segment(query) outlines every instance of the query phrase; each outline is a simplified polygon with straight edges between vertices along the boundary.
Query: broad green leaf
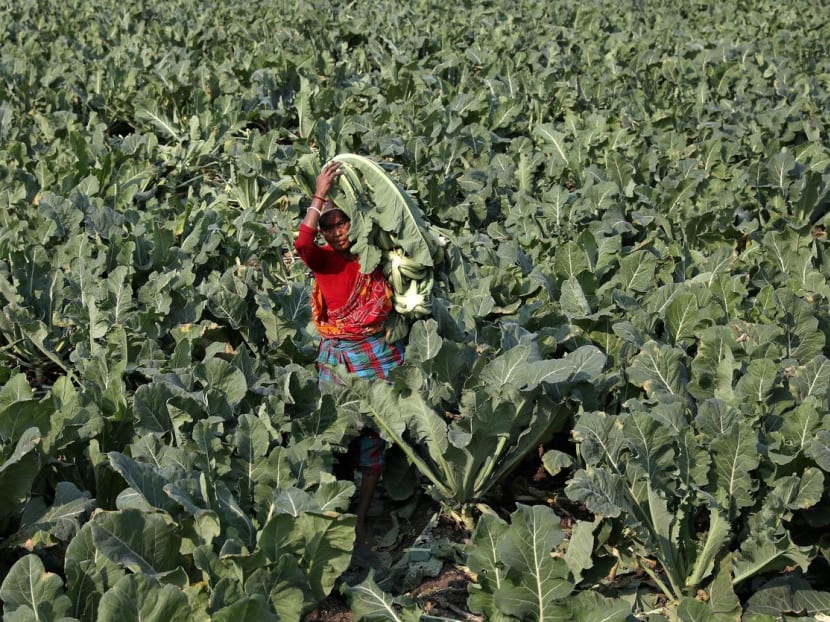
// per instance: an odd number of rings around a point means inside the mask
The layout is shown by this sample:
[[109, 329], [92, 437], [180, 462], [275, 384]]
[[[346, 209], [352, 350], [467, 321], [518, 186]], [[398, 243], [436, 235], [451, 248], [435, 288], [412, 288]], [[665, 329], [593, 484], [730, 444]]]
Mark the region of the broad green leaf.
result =
[[464, 293], [462, 305], [463, 310], [468, 313], [471, 318], [485, 318], [492, 312], [496, 304], [491, 292], [492, 277], [488, 276], [481, 279], [466, 291]]
[[224, 529], [231, 527], [237, 530], [238, 536], [241, 539], [245, 538], [245, 543], [252, 544], [255, 539], [256, 531], [252, 522], [252, 518], [240, 507], [238, 499], [234, 496], [226, 484], [222, 481], [215, 481], [213, 484], [213, 493], [216, 504], [215, 509], [220, 518]]
[[296, 560], [301, 553], [303, 538], [302, 534], [297, 527], [297, 518], [288, 514], [276, 514], [268, 519], [258, 535], [258, 547], [267, 557], [271, 562], [277, 562], [284, 557], [289, 556]]
[[735, 398], [744, 402], [752, 404], [759, 403], [765, 403], [769, 398], [779, 372], [779, 367], [774, 361], [767, 359], [755, 359], [750, 362], [745, 373], [738, 381], [735, 387]]
[[773, 490], [769, 494], [778, 496], [788, 509], [796, 510], [809, 508], [819, 503], [824, 491], [824, 475], [821, 471], [813, 467], [808, 467], [799, 475], [794, 474], [777, 480]]
[[0, 598], [3, 602], [4, 613], [8, 614], [22, 607], [28, 607], [33, 613], [35, 620], [59, 620], [71, 610], [71, 601], [64, 593], [62, 580], [58, 575], [46, 571], [42, 561], [37, 555], [29, 554], [18, 560], [11, 568], [0, 586]]
[[556, 130], [553, 124], [547, 123], [538, 126], [534, 128], [534, 136], [540, 139], [543, 143], [546, 149], [546, 153], [550, 154], [561, 168], [566, 168], [569, 164], [568, 152], [571, 150], [564, 134]]
[[649, 415], [656, 421], [666, 428], [669, 435], [676, 439], [682, 436], [684, 432], [689, 431], [688, 411], [685, 404], [681, 402], [670, 401], [652, 405], [637, 401], [632, 401], [627, 404], [628, 410], [632, 413], [645, 413]]
[[722, 314], [729, 320], [743, 315], [743, 304], [748, 295], [748, 291], [743, 280], [743, 276], [724, 273], [713, 273], [713, 280], [709, 285], [709, 291], [712, 295], [714, 301], [720, 309], [717, 315], [711, 306], [709, 320]]
[[696, 354], [691, 366], [691, 380], [689, 384], [689, 392], [699, 400], [714, 397], [729, 403], [733, 402], [733, 376], [740, 366], [735, 360], [732, 348], [735, 340], [734, 331], [726, 327], [716, 326], [704, 330], [699, 337]]
[[623, 431], [626, 447], [631, 452], [626, 462], [628, 468], [636, 464], [641, 470], [636, 479], [643, 475], [656, 487], [662, 489], [662, 485], [675, 463], [675, 452], [669, 430], [649, 413], [639, 413], [635, 412], [622, 417]]
[[777, 571], [789, 566], [799, 566], [804, 570], [808, 569], [811, 559], [810, 546], [799, 546], [792, 542], [788, 535], [778, 536], [772, 533], [771, 530], [759, 530], [753, 533], [741, 543], [739, 550], [733, 559], [733, 584], [737, 586], [746, 580], [765, 573]]
[[630, 501], [626, 498], [623, 488], [624, 484], [620, 476], [604, 468], [592, 468], [590, 472], [582, 470], [576, 472], [566, 485], [565, 492], [569, 499], [583, 503], [592, 512], [598, 516], [613, 518], [619, 516], [624, 511], [630, 509]]
[[555, 476], [559, 474], [562, 470], [571, 467], [574, 461], [572, 456], [558, 450], [548, 450], [542, 457], [542, 462], [545, 469], [550, 475]]
[[278, 490], [274, 500], [272, 512], [279, 514], [287, 514], [296, 518], [304, 512], [313, 512], [319, 509], [319, 505], [315, 502], [313, 497], [307, 492], [299, 488], [290, 488], [286, 490]]
[[735, 407], [717, 399], [710, 399], [700, 403], [697, 414], [695, 418], [695, 422], [700, 433], [712, 439], [725, 435], [731, 434], [734, 426], [738, 424], [741, 416], [739, 410]]
[[501, 587], [505, 572], [499, 558], [499, 544], [509, 525], [495, 514], [486, 513], [481, 516], [477, 522], [469, 543], [466, 548], [467, 552], [467, 564], [471, 571], [476, 574], [478, 588], [474, 590], [469, 590], [468, 604], [472, 611], [489, 617], [496, 616], [498, 611], [495, 607], [494, 600], [495, 593]]
[[830, 360], [823, 355], [819, 355], [804, 365], [798, 367], [789, 379], [790, 390], [795, 398], [802, 402], [809, 396], [813, 396], [822, 397], [827, 395], [828, 387], [830, 387]]
[[36, 428], [28, 428], [20, 435], [20, 439], [14, 444], [14, 450], [10, 455], [6, 455], [2, 465], [0, 465], [0, 474], [6, 473], [22, 462], [30, 456], [38, 463], [37, 456], [31, 454], [41, 440], [41, 432]]
[[355, 491], [355, 483], [348, 481], [340, 481], [326, 482], [319, 485], [315, 493], [314, 498], [319, 507], [319, 512], [346, 512], [350, 504], [353, 495]]
[[[31, 487], [40, 470], [40, 458], [36, 449], [41, 440], [41, 433], [36, 427], [25, 429], [14, 447], [14, 451], [9, 456], [4, 456], [5, 460], [0, 467], [0, 497], [6, 501], [0, 511], [0, 516], [11, 516], [22, 510], [22, 505], [29, 496]], [[0, 448], [6, 450], [5, 446]]]
[[[280, 559], [278, 563], [264, 567], [260, 565], [252, 571], [244, 586], [246, 595], [252, 595], [259, 594], [267, 598], [280, 620], [294, 620], [301, 610], [313, 601], [305, 585], [306, 580], [295, 557], [288, 555]], [[242, 599], [241, 595], [231, 594], [227, 599], [226, 604], [232, 604]], [[236, 580], [231, 584], [233, 588]]]
[[167, 404], [174, 394], [170, 387], [165, 383], [152, 383], [140, 386], [136, 391], [134, 397], [135, 412], [138, 419], [136, 426], [140, 433], [173, 434], [173, 426]]
[[615, 198], [620, 194], [620, 188], [615, 182], [607, 182], [594, 183], [585, 189], [584, 198], [594, 211], [601, 213], [613, 206]]
[[[0, 388], [0, 412], [6, 411], [10, 406], [29, 401], [35, 397], [24, 373], [15, 373]], [[2, 436], [3, 440], [8, 440], [15, 437], [4, 430]], [[5, 428], [8, 424], [4, 422], [3, 427]]]
[[658, 317], [663, 317], [667, 309], [675, 298], [680, 294], [688, 292], [688, 286], [684, 283], [676, 283], [672, 282], [658, 287], [655, 286], [649, 293], [645, 294], [646, 308], [647, 312], [652, 315]]
[[584, 319], [591, 315], [592, 311], [591, 306], [577, 278], [568, 278], [562, 282], [561, 286], [560, 305], [563, 313], [570, 319]]
[[350, 603], [355, 622], [365, 621], [370, 622], [380, 622], [384, 621], [399, 622], [417, 622], [421, 619], [422, 611], [416, 605], [402, 606], [397, 604], [394, 598], [380, 589], [374, 579], [374, 570], [370, 570], [366, 579], [357, 585], [346, 587], [344, 591]]
[[193, 613], [185, 593], [172, 585], [163, 585], [153, 578], [144, 574], [126, 575], [112, 588], [105, 593], [101, 599], [98, 611], [97, 622], [187, 622], [192, 619]]
[[610, 237], [602, 237], [597, 242], [597, 256], [595, 268], [595, 273], [600, 276], [604, 275], [608, 271], [612, 270], [615, 265], [620, 261], [622, 244], [620, 235], [615, 235]]
[[664, 592], [673, 594], [676, 598], [682, 596], [687, 566], [687, 560], [683, 558], [680, 546], [677, 526], [683, 522], [683, 511], [669, 511], [668, 499], [658, 491], [647, 481], [641, 487], [636, 481], [633, 486], [635, 502], [632, 509], [632, 520], [639, 522], [640, 539], [645, 545], [646, 551], [652, 551], [659, 561], [665, 574], [666, 587], [660, 587]]
[[[55, 415], [54, 410], [47, 401], [40, 402], [33, 399], [13, 401], [8, 407], [0, 411], [0, 440], [7, 444], [17, 443], [27, 432], [31, 428], [35, 428], [40, 431], [41, 435], [46, 436], [50, 430], [50, 419]], [[17, 377], [10, 382], [14, 384], [20, 384]]]
[[805, 452], [805, 455], [814, 460], [816, 464], [826, 472], [830, 473], [830, 431], [822, 429], [818, 431], [814, 438], [810, 441], [809, 446]]
[[620, 270], [617, 276], [621, 281], [621, 286], [625, 291], [641, 293], [647, 292], [655, 288], [654, 278], [657, 267], [657, 259], [653, 254], [645, 250], [641, 250], [625, 256], [621, 261]]
[[146, 104], [138, 106], [135, 113], [137, 120], [149, 124], [168, 138], [176, 142], [180, 142], [183, 140], [182, 129], [178, 124], [171, 120], [148, 101]]
[[[452, 447], [463, 449], [468, 458], [462, 459], [468, 463], [485, 463], [499, 458], [500, 451], [511, 432], [510, 418], [526, 421], [526, 409], [522, 407], [524, 402], [514, 405], [510, 402], [491, 398], [481, 388], [474, 391], [464, 391], [459, 406], [459, 418], [451, 422], [448, 427], [448, 439]], [[458, 452], [454, 452], [454, 456], [459, 456]]]
[[492, 394], [498, 394], [502, 387], [509, 385], [520, 387], [525, 385], [525, 371], [533, 349], [529, 345], [521, 344], [512, 348], [489, 361], [480, 374], [480, 381], [486, 385]]
[[222, 392], [232, 406], [235, 405], [245, 397], [248, 387], [244, 375], [240, 370], [220, 358], [211, 358], [198, 368], [197, 372], [204, 380], [208, 388]]
[[269, 342], [275, 344], [281, 344], [287, 340], [296, 340], [298, 336], [304, 334], [304, 328], [309, 322], [311, 318], [311, 308], [309, 303], [310, 289], [304, 282], [290, 282], [284, 287], [261, 293], [256, 296], [257, 307], [255, 312], [257, 318], [263, 325]]
[[691, 597], [686, 597], [681, 600], [677, 609], [677, 618], [679, 622], [719, 622], [718, 618], [714, 612], [710, 609], [706, 603]]
[[237, 427], [234, 434], [234, 443], [239, 459], [239, 467], [242, 472], [240, 499], [252, 499], [256, 487], [258, 474], [267, 469], [266, 457], [270, 442], [270, 435], [264, 423], [256, 417], [248, 413], [244, 413], [238, 419]]
[[783, 148], [777, 153], [771, 156], [767, 162], [767, 170], [770, 176], [770, 181], [780, 190], [786, 192], [790, 184], [789, 177], [789, 172], [794, 168], [796, 163], [792, 153], [787, 148]]
[[825, 333], [821, 330], [814, 305], [806, 300], [790, 289], [776, 290], [776, 298], [780, 306], [778, 322], [785, 328], [783, 339], [786, 357], [795, 359], [801, 363], [805, 363], [822, 354], [826, 342]]
[[639, 354], [635, 356], [628, 370], [629, 381], [634, 384], [643, 388], [648, 396], [652, 398], [659, 398], [665, 396], [677, 397], [685, 394], [686, 376], [686, 369], [684, 363], [684, 355], [682, 351], [667, 345], [660, 345], [653, 341], [648, 341], [642, 348]]
[[355, 539], [355, 518], [350, 515], [329, 515], [306, 513], [298, 519], [297, 524], [304, 537], [304, 546], [301, 565], [313, 597], [318, 601], [324, 599], [333, 589], [337, 580], [349, 567]]
[[230, 605], [212, 613], [211, 619], [216, 622], [279, 622], [280, 619], [270, 607], [267, 599], [261, 594], [253, 594], [235, 602]]
[[108, 558], [133, 572], [139, 572], [151, 575], [158, 575], [175, 569], [179, 562], [178, 551], [180, 540], [176, 527], [170, 518], [160, 514], [145, 514], [133, 509], [120, 512], [104, 512], [96, 515], [92, 522], [92, 533], [95, 544]]
[[592, 590], [586, 590], [580, 592], [570, 599], [568, 603], [572, 610], [572, 622], [624, 622], [630, 619], [631, 611], [631, 605], [622, 599], [607, 598]]
[[546, 581], [540, 584], [532, 574], [522, 577], [516, 581], [506, 580], [505, 584], [496, 593], [495, 602], [498, 609], [515, 618], [554, 622], [567, 618], [569, 614], [569, 607], [560, 600], [552, 600], [556, 594], [568, 592], [573, 588], [565, 579], [556, 578], [551, 581]]
[[[618, 153], [611, 151], [606, 156], [606, 163], [605, 167], [610, 177], [616, 184], [620, 188], [626, 189], [632, 181], [633, 175], [635, 172], [635, 167], [628, 160]], [[630, 196], [628, 193], [626, 196]]]
[[584, 249], [576, 241], [570, 241], [558, 247], [557, 247], [553, 265], [555, 275], [563, 280], [572, 280], [577, 278], [582, 272], [591, 270], [591, 266], [589, 258]]
[[775, 577], [758, 588], [747, 601], [746, 612], [749, 615], [765, 614], [777, 617], [793, 614], [796, 618], [806, 614], [812, 616], [830, 611], [830, 592], [816, 590], [806, 579], [796, 576]]
[[717, 486], [713, 492], [723, 506], [729, 508], [729, 516], [733, 519], [742, 508], [750, 506], [754, 503], [753, 493], [754, 487], [752, 474], [759, 464], [759, 458], [757, 434], [746, 425], [739, 424], [726, 433], [712, 440], [709, 447], [712, 454]]
[[93, 541], [92, 530], [92, 522], [87, 522], [68, 545], [65, 558], [65, 569], [68, 588], [67, 593], [72, 603], [72, 615], [83, 620], [95, 620], [98, 604], [104, 593], [126, 574], [125, 570], [102, 553]]
[[783, 416], [780, 429], [771, 431], [769, 435], [771, 439], [778, 442], [771, 443], [771, 452], [793, 458], [803, 451], [807, 451], [811, 446], [816, 434], [821, 426], [822, 415], [821, 408], [817, 399], [809, 396], [805, 401]]
[[300, 78], [300, 86], [295, 101], [295, 106], [297, 113], [299, 136], [306, 138], [310, 137], [313, 133], [315, 125], [315, 119], [312, 111], [310, 102], [311, 98], [312, 86], [308, 78], [304, 76]]
[[728, 553], [716, 560], [714, 572], [714, 578], [708, 587], [709, 603], [712, 610], [718, 617], [720, 622], [740, 622], [742, 610], [741, 601], [735, 593], [732, 583], [731, 571], [732, 565], [732, 554]]
[[425, 443], [430, 454], [436, 462], [440, 462], [439, 453], [442, 457], [447, 450], [448, 444], [447, 436], [448, 430], [446, 421], [431, 408], [419, 394], [413, 394], [407, 397], [401, 397], [398, 402], [400, 415], [408, 422], [407, 426], [416, 439], [421, 440]]
[[681, 292], [674, 298], [665, 311], [665, 322], [667, 330], [675, 344], [687, 340], [695, 340], [698, 336], [698, 332], [703, 319], [698, 306], [697, 297], [691, 292]]
[[617, 417], [609, 416], [604, 413], [583, 413], [576, 421], [572, 434], [575, 441], [579, 443], [581, 457], [587, 465], [598, 465], [604, 463], [610, 465], [615, 472], [621, 473], [623, 469], [620, 459], [620, 454], [624, 449], [626, 442], [623, 432], [623, 422]]
[[709, 528], [705, 535], [703, 545], [698, 551], [693, 567], [684, 584], [688, 587], [699, 587], [714, 571], [717, 561], [722, 555], [729, 543], [731, 532], [730, 525], [721, 511], [711, 507], [709, 514]]
[[[382, 436], [398, 445], [404, 452], [411, 463], [436, 486], [440, 493], [452, 499], [455, 486], [451, 469], [444, 455], [448, 446], [447, 425], [424, 401], [420, 393], [414, 392], [403, 399], [388, 383], [367, 383], [358, 379], [351, 386], [364, 400], [364, 408], [375, 420]], [[430, 457], [422, 457], [417, 449], [403, 437], [409, 426], [415, 434], [415, 443], [425, 443]]]
[[566, 188], [560, 185], [555, 185], [543, 194], [543, 204], [542, 202], [543, 213], [551, 223], [551, 229], [558, 235], [569, 229], [571, 222], [571, 215], [569, 208], [574, 197], [570, 194]]
[[209, 545], [217, 539], [221, 534], [221, 525], [218, 517], [215, 512], [208, 510], [196, 510], [190, 519], [184, 519], [180, 521], [182, 544], [180, 548], [180, 553], [184, 555], [190, 555], [198, 547], [205, 544]]
[[433, 319], [416, 321], [410, 329], [409, 340], [406, 351], [406, 360], [415, 363], [424, 363], [433, 359], [437, 356], [441, 349], [443, 342], [442, 338], [438, 333], [438, 323]]
[[614, 323], [611, 327], [615, 335], [619, 336], [620, 339], [629, 344], [636, 346], [639, 350], [646, 341], [646, 337], [642, 330], [630, 322], [626, 321], [620, 321]]
[[[74, 538], [78, 531], [86, 513], [91, 511], [95, 505], [95, 501], [91, 498], [89, 493], [80, 491], [75, 485], [69, 482], [59, 482], [55, 489], [55, 495], [52, 505], [44, 509], [43, 513], [35, 515], [28, 507], [22, 518], [21, 532], [30, 533], [36, 530], [47, 531], [57, 539], [63, 542], [68, 542]], [[34, 507], [33, 503], [30, 508]]]
[[537, 620], [554, 620], [564, 609], [555, 602], [570, 595], [574, 586], [568, 579], [568, 567], [564, 560], [551, 557], [551, 551], [562, 542], [563, 535], [559, 527], [559, 520], [550, 508], [543, 506], [528, 506], [519, 504], [511, 516], [511, 523], [498, 544], [498, 550], [501, 561], [508, 570], [505, 581], [495, 594], [495, 605], [507, 613], [521, 618], [529, 616]]
[[134, 460], [128, 456], [118, 452], [110, 452], [108, 455], [109, 461], [115, 471], [119, 473], [131, 487], [135, 491], [143, 498], [150, 507], [160, 510], [171, 512], [177, 506], [163, 488], [170, 482], [155, 466]]
[[577, 521], [573, 527], [570, 537], [568, 541], [565, 559], [572, 576], [577, 583], [581, 580], [583, 572], [593, 567], [594, 561], [592, 556], [594, 549], [595, 541], [594, 532], [597, 528], [601, 519], [596, 519], [593, 523], [585, 521]]
[[447, 384], [457, 390], [461, 389], [463, 385], [459, 379], [464, 377], [464, 373], [472, 365], [471, 361], [475, 355], [472, 349], [456, 342], [445, 340], [441, 350], [431, 362], [423, 365], [424, 369], [429, 369], [433, 377], [437, 380]]
[[[216, 286], [207, 298], [207, 306], [211, 313], [216, 317], [226, 321], [235, 329], [239, 329], [245, 326], [247, 319], [248, 304], [244, 296], [232, 290], [220, 286]], [[225, 370], [219, 370], [220, 373]]]
[[805, 177], [803, 186], [795, 199], [795, 213], [796, 217], [803, 219], [809, 215], [815, 215], [811, 213], [820, 203], [820, 194], [822, 190], [823, 182], [821, 175], [813, 171], [807, 171]]
[[589, 381], [595, 378], [603, 371], [606, 361], [606, 356], [596, 347], [586, 345], [566, 354], [560, 359], [548, 359], [540, 361], [534, 361], [525, 366], [524, 373], [526, 380], [525, 389], [532, 389], [542, 382], [554, 384], [569, 381], [578, 382]]

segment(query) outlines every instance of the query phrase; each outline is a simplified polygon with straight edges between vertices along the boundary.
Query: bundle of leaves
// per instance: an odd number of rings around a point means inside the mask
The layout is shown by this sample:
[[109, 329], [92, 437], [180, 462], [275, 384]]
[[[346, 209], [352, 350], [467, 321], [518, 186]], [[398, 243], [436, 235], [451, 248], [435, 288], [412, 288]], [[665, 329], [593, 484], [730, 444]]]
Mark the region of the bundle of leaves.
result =
[[[343, 173], [331, 193], [332, 200], [351, 220], [350, 237], [353, 243], [352, 250], [359, 257], [362, 271], [368, 273], [381, 266], [392, 287], [396, 315], [391, 319], [393, 338], [405, 336], [407, 327], [400, 319], [418, 319], [432, 314], [432, 292], [434, 284], [434, 269], [443, 261], [445, 240], [435, 228], [427, 223], [416, 200], [397, 183], [381, 165], [367, 157], [351, 153], [341, 153], [331, 159], [341, 164]], [[307, 154], [299, 159], [295, 179], [305, 192], [312, 194], [314, 177], [321, 167], [317, 154]]]

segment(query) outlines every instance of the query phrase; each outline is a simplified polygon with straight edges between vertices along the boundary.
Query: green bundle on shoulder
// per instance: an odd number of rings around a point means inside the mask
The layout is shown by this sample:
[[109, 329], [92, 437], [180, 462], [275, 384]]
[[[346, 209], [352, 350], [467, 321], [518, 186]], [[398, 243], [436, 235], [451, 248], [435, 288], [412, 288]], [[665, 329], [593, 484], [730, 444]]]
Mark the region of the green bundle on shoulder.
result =
[[[432, 293], [435, 267], [443, 261], [445, 240], [426, 223], [415, 199], [399, 186], [379, 164], [367, 157], [350, 153], [341, 153], [331, 159], [339, 163], [343, 172], [330, 195], [335, 204], [351, 218], [350, 237], [353, 241], [352, 252], [359, 256], [362, 272], [368, 273], [380, 265], [393, 290], [393, 300], [396, 317], [390, 318], [392, 337], [406, 335], [405, 321], [429, 316], [432, 312]], [[305, 192], [312, 195], [314, 180], [322, 165], [313, 153], [300, 158], [296, 179]]]

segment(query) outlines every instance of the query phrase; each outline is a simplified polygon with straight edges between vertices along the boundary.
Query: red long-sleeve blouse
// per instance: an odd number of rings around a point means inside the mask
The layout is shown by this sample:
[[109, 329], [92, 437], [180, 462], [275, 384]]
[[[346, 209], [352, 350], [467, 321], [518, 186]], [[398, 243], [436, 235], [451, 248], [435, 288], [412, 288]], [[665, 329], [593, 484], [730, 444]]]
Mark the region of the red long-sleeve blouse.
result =
[[320, 246], [315, 243], [316, 230], [301, 223], [299, 230], [299, 235], [295, 242], [295, 248], [303, 261], [314, 273], [327, 306], [333, 309], [341, 308], [348, 300], [354, 290], [357, 279], [360, 272], [360, 265], [358, 259], [348, 260], [344, 258], [328, 245]]

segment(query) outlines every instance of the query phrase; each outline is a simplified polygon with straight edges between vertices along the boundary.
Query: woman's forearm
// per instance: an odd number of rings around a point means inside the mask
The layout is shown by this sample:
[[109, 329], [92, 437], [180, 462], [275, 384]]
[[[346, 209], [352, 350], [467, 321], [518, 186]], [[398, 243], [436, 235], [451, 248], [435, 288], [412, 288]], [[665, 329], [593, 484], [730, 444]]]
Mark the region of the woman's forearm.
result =
[[301, 224], [305, 225], [312, 229], [317, 229], [320, 216], [321, 216], [326, 197], [316, 193], [312, 196], [312, 200], [310, 205], [307, 209], [305, 216], [302, 221]]
[[301, 223], [315, 230], [318, 228], [318, 223], [328, 199], [328, 194], [331, 186], [334, 181], [341, 173], [339, 164], [335, 162], [330, 162], [325, 165], [316, 179], [315, 189], [310, 206], [307, 209], [305, 216]]

